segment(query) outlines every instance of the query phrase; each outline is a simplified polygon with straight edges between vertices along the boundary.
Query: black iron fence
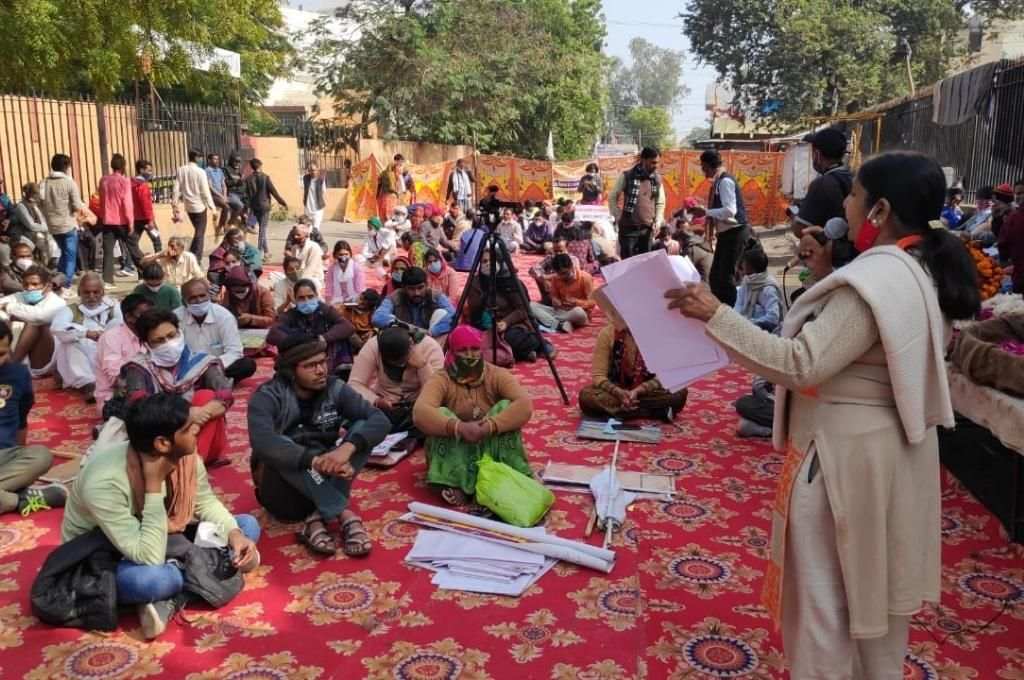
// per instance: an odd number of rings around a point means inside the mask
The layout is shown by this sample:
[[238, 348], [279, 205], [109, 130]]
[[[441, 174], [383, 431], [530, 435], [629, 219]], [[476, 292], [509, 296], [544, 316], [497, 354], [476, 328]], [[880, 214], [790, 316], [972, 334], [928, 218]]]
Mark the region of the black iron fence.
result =
[[48, 176], [51, 157], [58, 152], [71, 155], [73, 174], [85, 195], [95, 190], [114, 152], [126, 157], [131, 173], [136, 160], [144, 158], [154, 165], [154, 199], [168, 201], [176, 168], [186, 162], [189, 149], [226, 156], [240, 147], [241, 119], [238, 110], [148, 100], [105, 103], [86, 97], [66, 98], [14, 95], [0, 95], [0, 175], [6, 182], [8, 193], [16, 200], [20, 199], [22, 186], [29, 182], [37, 182]]
[[333, 187], [343, 187], [347, 185], [351, 164], [358, 161], [358, 131], [348, 126], [339, 125], [329, 121], [304, 121], [291, 126], [299, 149], [300, 172], [304, 172], [308, 163], [316, 163], [326, 177], [327, 185]]
[[952, 168], [954, 181], [962, 182], [970, 198], [978, 187], [1016, 181], [1024, 176], [1024, 60], [1001, 62], [995, 71], [991, 102], [986, 111], [959, 125], [941, 126], [933, 122], [933, 100], [930, 96], [902, 103], [884, 112], [879, 119], [860, 123], [860, 152], [865, 157], [876, 151], [899, 150], [916, 150], [933, 156], [944, 166]]

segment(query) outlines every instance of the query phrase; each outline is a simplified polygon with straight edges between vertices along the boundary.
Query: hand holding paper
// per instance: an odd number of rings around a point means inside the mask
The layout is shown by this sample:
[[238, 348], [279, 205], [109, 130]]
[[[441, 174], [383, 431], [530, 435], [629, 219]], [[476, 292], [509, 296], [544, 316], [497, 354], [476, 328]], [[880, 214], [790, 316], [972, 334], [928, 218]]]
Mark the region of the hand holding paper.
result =
[[668, 309], [677, 310], [685, 317], [696, 319], [707, 324], [722, 304], [714, 295], [706, 284], [700, 283], [686, 283], [682, 287], [666, 291], [664, 295], [668, 300]]

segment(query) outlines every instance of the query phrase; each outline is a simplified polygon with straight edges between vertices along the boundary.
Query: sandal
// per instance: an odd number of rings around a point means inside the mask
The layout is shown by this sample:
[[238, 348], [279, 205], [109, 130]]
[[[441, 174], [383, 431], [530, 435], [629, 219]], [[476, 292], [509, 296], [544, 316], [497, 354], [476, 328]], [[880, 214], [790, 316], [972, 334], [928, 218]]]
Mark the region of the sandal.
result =
[[372, 543], [370, 537], [361, 520], [357, 515], [341, 522], [341, 537], [343, 542], [342, 549], [343, 553], [349, 557], [363, 557], [368, 555], [372, 548]]
[[298, 541], [305, 545], [309, 550], [315, 554], [324, 555], [334, 555], [336, 551], [337, 547], [335, 540], [328, 532], [324, 521], [319, 515], [314, 515], [306, 520], [302, 531], [297, 534]]
[[441, 498], [449, 505], [457, 507], [465, 506], [469, 501], [469, 497], [460, 489], [453, 487], [445, 487], [440, 492]]

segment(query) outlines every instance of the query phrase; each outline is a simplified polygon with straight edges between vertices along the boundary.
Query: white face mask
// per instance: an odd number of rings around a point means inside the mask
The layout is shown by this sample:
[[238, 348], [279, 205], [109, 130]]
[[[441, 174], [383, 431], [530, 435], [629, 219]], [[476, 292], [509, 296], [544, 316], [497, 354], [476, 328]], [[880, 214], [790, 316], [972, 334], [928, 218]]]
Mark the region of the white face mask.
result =
[[30, 267], [34, 265], [34, 260], [31, 258], [19, 258], [14, 262], [18, 268], [22, 270], [26, 270]]
[[178, 363], [184, 350], [185, 344], [183, 336], [180, 334], [174, 338], [155, 348], [150, 347], [149, 350], [150, 357], [155, 365], [165, 368], [174, 368]]

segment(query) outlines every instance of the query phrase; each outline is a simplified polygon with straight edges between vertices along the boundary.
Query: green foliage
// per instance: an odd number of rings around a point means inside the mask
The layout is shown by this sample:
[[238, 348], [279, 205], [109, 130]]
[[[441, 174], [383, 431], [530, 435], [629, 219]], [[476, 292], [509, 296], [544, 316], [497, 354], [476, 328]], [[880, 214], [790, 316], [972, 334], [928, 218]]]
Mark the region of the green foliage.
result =
[[418, 3], [359, 3], [349, 16], [360, 23], [360, 38], [353, 42], [332, 34], [329, 20], [314, 26], [314, 44], [302, 65], [316, 75], [319, 88], [335, 98], [340, 117], [368, 124], [376, 123], [386, 137], [454, 144], [476, 144], [480, 151], [510, 153], [532, 157], [543, 156], [549, 130], [553, 133], [558, 156], [585, 156], [601, 128], [606, 93], [602, 76], [606, 61], [600, 50], [605, 33], [599, 0], [440, 0]]
[[962, 51], [960, 36], [970, 9], [992, 20], [1024, 14], [1024, 0], [985, 0], [969, 2], [965, 0], [847, 0], [838, 3], [827, 0], [734, 0], [725, 4], [716, 0], [692, 0], [683, 14], [684, 31], [700, 60], [715, 67], [722, 79], [731, 84], [739, 106], [756, 113], [768, 102], [782, 106], [774, 115], [781, 122], [795, 122], [804, 117], [854, 111], [909, 92], [906, 65], [896, 48], [905, 40], [912, 50], [911, 66], [916, 83], [927, 84], [942, 78]]
[[[126, 1], [120, 0], [18, 0], [0, 3], [0, 24], [7, 27], [4, 44], [5, 65], [0, 71], [0, 89], [12, 91], [83, 92], [107, 98], [129, 91], [134, 80], [145, 80], [143, 62], [152, 63], [151, 78], [158, 89], [174, 88], [185, 91], [192, 98], [210, 103], [260, 100], [275, 76], [284, 68], [290, 49], [285, 38], [278, 33], [283, 21], [276, 0], [233, 0], [229, 2], [210, 2], [203, 0]], [[240, 83], [222, 71], [206, 73], [193, 70], [178, 41], [187, 41], [204, 50], [217, 47], [241, 53], [242, 78]]]
[[690, 91], [681, 81], [685, 56], [681, 51], [658, 47], [643, 38], [637, 37], [630, 41], [631, 66], [627, 67], [616, 59], [612, 73], [612, 83], [613, 101], [621, 106], [660, 107], [671, 110]]
[[642, 146], [653, 146], [663, 150], [675, 146], [674, 133], [669, 114], [665, 108], [657, 107], [636, 107], [629, 112], [626, 123], [635, 135]]
[[711, 127], [704, 125], [706, 126], [697, 126], [691, 129], [686, 135], [683, 140], [687, 148], [692, 148], [693, 144], [699, 141], [704, 140], [709, 138], [711, 134]]

